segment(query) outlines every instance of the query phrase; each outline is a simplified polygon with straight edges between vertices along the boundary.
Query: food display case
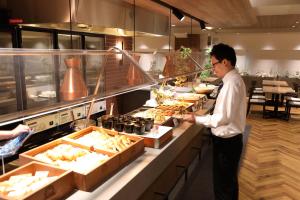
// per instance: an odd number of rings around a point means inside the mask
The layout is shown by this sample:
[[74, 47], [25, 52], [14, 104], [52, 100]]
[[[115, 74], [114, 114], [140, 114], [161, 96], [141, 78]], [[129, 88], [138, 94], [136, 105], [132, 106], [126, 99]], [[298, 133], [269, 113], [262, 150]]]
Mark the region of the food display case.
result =
[[[4, 129], [8, 129], [19, 123], [24, 123], [31, 127], [35, 133], [31, 137], [20, 151], [20, 161], [24, 163], [32, 161], [43, 162], [64, 169], [73, 170], [73, 182], [79, 190], [92, 191], [92, 197], [94, 192], [93, 188], [97, 187], [102, 190], [118, 180], [118, 176], [123, 175], [126, 171], [137, 168], [130, 165], [135, 164], [141, 166], [145, 165], [145, 168], [139, 168], [133, 173], [127, 173], [130, 179], [124, 178], [119, 180], [123, 182], [117, 186], [113, 186], [103, 194], [115, 195], [115, 192], [108, 192], [113, 188], [121, 192], [126, 180], [133, 180], [140, 176], [138, 172], [155, 168], [155, 177], [167, 166], [160, 168], [154, 166], [164, 158], [164, 165], [170, 163], [170, 159], [178, 154], [187, 143], [178, 142], [178, 140], [187, 142], [184, 137], [191, 139], [197, 133], [189, 129], [194, 134], [183, 134], [189, 126], [185, 125], [174, 131], [173, 127], [169, 127], [156, 125], [146, 133], [140, 136], [143, 122], [139, 117], [140, 125], [135, 127], [137, 132], [128, 134], [124, 129], [119, 131], [117, 126], [109, 130], [91, 126], [78, 132], [68, 131], [75, 120], [88, 118], [96, 119], [103, 115], [107, 107], [104, 101], [108, 98], [157, 85], [178, 77], [189, 76], [193, 79], [201, 70], [198, 64], [190, 57], [182, 59], [180, 53], [157, 53], [164, 59], [153, 62], [151, 67], [146, 68], [144, 56], [148, 54], [127, 52], [116, 48], [104, 51], [94, 50], [48, 50], [10, 49], [0, 50], [0, 60], [9, 60], [6, 70], [6, 74], [13, 75], [14, 87], [6, 89], [15, 93], [15, 110], [5, 112], [0, 115], [0, 126]], [[95, 154], [101, 154], [106, 160], [85, 171], [65, 167], [65, 160], [76, 158], [71, 152], [76, 152], [81, 155], [80, 148], [84, 155]], [[184, 110], [192, 109], [194, 102], [181, 101], [183, 97], [178, 97], [180, 102], [175, 105], [175, 101], [160, 106], [161, 110], [165, 112], [169, 110], [180, 113]], [[105, 148], [93, 143], [96, 131], [105, 133], [105, 137], [116, 139], [111, 143], [116, 144], [116, 149], [109, 147]], [[94, 81], [89, 81], [89, 74], [84, 78], [84, 70], [88, 69], [92, 65]], [[198, 101], [201, 97], [189, 94], [189, 100]], [[67, 153], [60, 157], [54, 150], [61, 149]], [[166, 154], [172, 151], [172, 156], [157, 156], [161, 153]], [[74, 199], [87, 199], [77, 195], [76, 193]], [[94, 82], [93, 89], [89, 88], [90, 83]], [[92, 62], [83, 61], [88, 57]], [[58, 157], [60, 161], [55, 160], [55, 164], [51, 163]], [[6, 106], [11, 109], [12, 104]], [[104, 181], [103, 186], [98, 185]], [[176, 148], [179, 144], [184, 145]], [[126, 147], [126, 142], [130, 141]], [[68, 151], [63, 149], [68, 147]], [[53, 157], [48, 158], [48, 154]], [[154, 119], [145, 119], [151, 121]], [[168, 116], [170, 120], [172, 116]]]
[[[5, 109], [1, 109], [0, 124], [9, 120], [20, 119], [36, 114], [84, 102], [87, 102], [94, 98], [98, 100], [135, 90], [154, 85], [165, 80], [180, 76], [187, 75], [197, 74], [200, 70], [193, 60], [189, 58], [182, 61], [178, 52], [172, 53], [158, 53], [164, 61], [160, 62], [157, 55], [158, 60], [154, 62], [153, 66], [147, 68], [147, 60], [143, 59], [146, 54], [142, 53], [135, 53], [127, 52], [114, 48], [106, 51], [88, 50], [40, 50], [18, 49], [3, 49], [0, 51], [1, 73], [0, 79], [5, 80], [1, 83], [0, 88], [3, 98], [0, 104]], [[87, 76], [85, 81], [83, 69], [89, 69], [91, 65], [96, 75], [92, 76], [94, 84], [94, 89], [87, 89], [87, 82], [92, 83]], [[95, 84], [99, 84], [99, 89], [95, 95]], [[85, 57], [89, 58], [90, 62], [84, 62]], [[166, 73], [169, 69], [173, 69], [173, 73]]]
[[[147, 86], [155, 84], [155, 80], [148, 74], [140, 69], [138, 64], [132, 59], [128, 53], [125, 54], [120, 51], [113, 49], [106, 51], [59, 50], [40, 50], [18, 49], [4, 49], [0, 51], [1, 68], [2, 68], [0, 79], [2, 79], [0, 89], [3, 97], [0, 106], [7, 109], [1, 109], [0, 123], [16, 119], [22, 119], [32, 115], [65, 107], [89, 101], [94, 98], [97, 100], [103, 99]], [[100, 89], [94, 94], [95, 90], [87, 90], [86, 82], [83, 77], [82, 70], [85, 65], [93, 65], [97, 78], [94, 84], [98, 84]], [[132, 81], [128, 75], [130, 70], [135, 73], [138, 72], [139, 76], [138, 81]], [[82, 62], [88, 56], [93, 62]]]

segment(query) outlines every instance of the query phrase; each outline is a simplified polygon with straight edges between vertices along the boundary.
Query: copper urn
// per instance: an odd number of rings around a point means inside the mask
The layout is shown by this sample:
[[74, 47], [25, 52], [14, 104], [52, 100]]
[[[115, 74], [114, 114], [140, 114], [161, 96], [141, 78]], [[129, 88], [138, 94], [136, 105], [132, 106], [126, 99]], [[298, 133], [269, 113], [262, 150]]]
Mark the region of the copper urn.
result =
[[[129, 86], [133, 86], [135, 85], [142, 84], [144, 81], [142, 73], [139, 68], [132, 63], [131, 62], [128, 70], [127, 79], [127, 81]], [[134, 55], [133, 58], [138, 62], [140, 58], [140, 56]]]
[[64, 60], [67, 67], [67, 71], [65, 72], [63, 81], [60, 88], [60, 94], [61, 100], [68, 101], [74, 100], [83, 97], [87, 96], [88, 94], [87, 88], [83, 79], [81, 73], [79, 69], [80, 63], [80, 59], [75, 57], [71, 57], [73, 58], [67, 58]]
[[163, 75], [166, 77], [170, 77], [174, 76], [175, 72], [173, 61], [171, 56], [169, 55], [167, 56], [166, 57], [166, 61], [163, 71]]

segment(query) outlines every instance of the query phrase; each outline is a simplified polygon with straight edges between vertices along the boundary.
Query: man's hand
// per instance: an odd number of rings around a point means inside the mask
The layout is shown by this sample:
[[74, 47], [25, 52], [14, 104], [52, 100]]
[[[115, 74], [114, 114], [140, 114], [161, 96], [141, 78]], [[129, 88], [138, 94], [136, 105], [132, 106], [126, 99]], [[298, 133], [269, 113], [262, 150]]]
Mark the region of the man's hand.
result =
[[21, 134], [22, 133], [31, 131], [30, 130], [30, 128], [26, 125], [19, 124], [17, 127], [12, 130], [12, 137], [15, 137]]
[[187, 121], [191, 123], [195, 123], [195, 115], [193, 114], [185, 114], [184, 116], [183, 114], [183, 119], [182, 117], [183, 121]]

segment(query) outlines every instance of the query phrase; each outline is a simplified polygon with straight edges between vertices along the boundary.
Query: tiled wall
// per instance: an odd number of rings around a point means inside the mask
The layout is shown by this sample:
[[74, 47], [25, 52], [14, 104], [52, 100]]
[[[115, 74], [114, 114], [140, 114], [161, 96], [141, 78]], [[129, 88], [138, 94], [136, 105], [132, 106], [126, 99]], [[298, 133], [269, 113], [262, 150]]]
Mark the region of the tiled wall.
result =
[[[121, 57], [117, 58], [111, 57], [107, 60], [105, 68], [105, 83], [106, 91], [115, 89], [119, 86], [125, 84], [128, 68], [126, 64], [124, 63], [124, 65], [120, 65], [120, 63], [115, 63], [117, 62], [121, 62], [123, 61]], [[115, 46], [121, 47], [126, 50], [132, 50], [132, 37], [120, 37], [116, 36], [106, 35], [105, 38], [105, 49], [108, 49]], [[118, 97], [113, 97], [106, 100], [107, 108], [107, 113], [109, 113], [110, 104], [114, 102], [114, 110], [113, 114], [118, 114], [119, 112], [118, 105], [117, 100], [118, 102]], [[123, 43], [123, 47], [122, 47], [122, 43]]]

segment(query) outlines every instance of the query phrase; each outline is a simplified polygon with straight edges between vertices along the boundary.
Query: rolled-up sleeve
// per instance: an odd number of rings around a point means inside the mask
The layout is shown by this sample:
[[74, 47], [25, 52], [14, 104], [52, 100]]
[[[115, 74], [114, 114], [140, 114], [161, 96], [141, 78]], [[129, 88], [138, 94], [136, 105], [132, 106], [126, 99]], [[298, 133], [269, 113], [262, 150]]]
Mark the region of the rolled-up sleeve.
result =
[[206, 126], [212, 128], [229, 125], [234, 117], [235, 113], [238, 112], [237, 108], [239, 107], [234, 105], [237, 104], [240, 99], [239, 94], [239, 89], [233, 84], [229, 83], [224, 85], [217, 99], [214, 112], [212, 115], [199, 116], [195, 117], [195, 119], [196, 123], [205, 125]]

